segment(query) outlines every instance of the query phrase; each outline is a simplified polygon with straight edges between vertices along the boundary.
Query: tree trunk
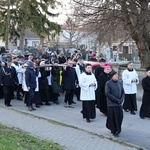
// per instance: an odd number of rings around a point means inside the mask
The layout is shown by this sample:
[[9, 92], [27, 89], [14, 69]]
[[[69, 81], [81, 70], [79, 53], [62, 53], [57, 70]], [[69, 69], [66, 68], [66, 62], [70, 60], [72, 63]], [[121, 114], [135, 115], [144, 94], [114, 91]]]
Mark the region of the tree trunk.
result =
[[139, 40], [135, 41], [139, 51], [138, 53], [141, 64], [141, 68], [143, 68], [150, 67], [150, 45], [149, 41], [148, 41]]
[[23, 51], [21, 52], [24, 52], [24, 48], [25, 40], [24, 42], [25, 29], [22, 29], [20, 33], [20, 40], [19, 45], [19, 49]]

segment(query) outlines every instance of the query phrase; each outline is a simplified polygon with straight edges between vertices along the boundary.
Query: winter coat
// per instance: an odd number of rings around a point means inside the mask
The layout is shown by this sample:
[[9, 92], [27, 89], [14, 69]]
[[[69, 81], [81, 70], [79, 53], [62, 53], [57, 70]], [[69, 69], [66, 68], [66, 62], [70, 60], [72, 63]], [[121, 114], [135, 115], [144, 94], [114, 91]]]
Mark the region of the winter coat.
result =
[[3, 70], [3, 74], [0, 81], [1, 81], [1, 85], [2, 84], [5, 86], [14, 86], [15, 84], [19, 84], [16, 70], [12, 65], [11, 68], [10, 68], [6, 66], [5, 66], [1, 69]]
[[119, 81], [115, 81], [111, 79], [112, 80], [107, 81], [105, 87], [105, 92], [107, 99], [107, 105], [108, 107], [121, 106], [122, 101], [123, 103], [124, 91], [122, 85]]
[[25, 79], [27, 87], [34, 88], [35, 89], [37, 85], [36, 80], [36, 76], [38, 76], [38, 71], [33, 69], [29, 67], [28, 66], [25, 72]]
[[[26, 69], [22, 69], [23, 76], [22, 81], [22, 87], [23, 91], [28, 92], [29, 91], [27, 87], [25, 77], [25, 73]], [[36, 92], [39, 91], [39, 83], [38, 78], [41, 77], [41, 73], [39, 72], [37, 73], [39, 73], [37, 77], [36, 75], [36, 89], [35, 90]]]
[[76, 82], [78, 85], [78, 79], [75, 69], [73, 67], [67, 66], [66, 70], [63, 70], [62, 75], [62, 80], [63, 88], [64, 90], [71, 89], [76, 89]]
[[51, 76], [52, 74], [51, 78], [52, 88], [53, 93], [57, 93], [61, 92], [61, 87], [59, 83], [60, 77], [60, 68], [58, 67], [52, 67], [51, 72]]

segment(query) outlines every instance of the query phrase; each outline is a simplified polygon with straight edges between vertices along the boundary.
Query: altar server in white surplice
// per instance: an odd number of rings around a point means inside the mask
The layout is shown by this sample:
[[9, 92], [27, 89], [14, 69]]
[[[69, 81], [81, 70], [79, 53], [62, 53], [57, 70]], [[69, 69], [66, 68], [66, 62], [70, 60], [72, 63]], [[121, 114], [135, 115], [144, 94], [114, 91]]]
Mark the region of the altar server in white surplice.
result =
[[94, 119], [96, 117], [95, 102], [95, 91], [97, 87], [97, 82], [95, 76], [92, 72], [92, 68], [91, 64], [86, 64], [85, 67], [85, 72], [83, 72], [80, 76], [79, 81], [79, 85], [81, 88], [80, 100], [82, 101], [82, 111], [81, 111], [83, 115], [83, 118], [86, 118], [86, 120], [89, 124], [90, 120], [90, 119]]

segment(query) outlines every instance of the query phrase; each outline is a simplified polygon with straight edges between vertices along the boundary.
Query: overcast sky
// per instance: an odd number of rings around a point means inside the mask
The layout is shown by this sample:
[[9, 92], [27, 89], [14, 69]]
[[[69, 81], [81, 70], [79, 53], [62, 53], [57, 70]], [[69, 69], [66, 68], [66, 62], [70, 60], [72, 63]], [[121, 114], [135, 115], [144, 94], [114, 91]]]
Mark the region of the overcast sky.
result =
[[70, 4], [70, 0], [58, 0], [62, 5], [63, 6], [58, 6], [57, 9], [55, 9], [54, 13], [57, 13], [58, 11], [59, 15], [60, 16], [53, 18], [49, 19], [60, 24], [64, 24], [67, 18], [67, 13], [68, 15], [71, 11], [70, 6], [69, 2]]

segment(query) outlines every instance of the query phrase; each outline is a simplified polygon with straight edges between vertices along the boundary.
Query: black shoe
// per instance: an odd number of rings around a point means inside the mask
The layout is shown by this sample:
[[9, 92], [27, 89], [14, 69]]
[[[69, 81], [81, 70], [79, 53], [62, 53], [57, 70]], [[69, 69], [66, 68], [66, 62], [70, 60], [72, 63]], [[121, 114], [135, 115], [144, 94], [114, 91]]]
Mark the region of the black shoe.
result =
[[40, 105], [38, 104], [36, 104], [36, 108], [40, 108]]
[[129, 110], [128, 109], [124, 109], [125, 112], [129, 112]]
[[40, 105], [44, 105], [41, 101]]
[[49, 106], [52, 105], [48, 102], [46, 102], [45, 105]]
[[58, 105], [60, 103], [57, 101], [52, 102]]
[[72, 101], [72, 104], [76, 104], [76, 102]]
[[119, 137], [119, 134], [118, 133], [114, 133], [113, 136], [115, 137]]
[[17, 98], [17, 100], [22, 101], [22, 99], [21, 98]]
[[36, 110], [32, 105], [32, 108], [31, 106], [32, 110]]
[[140, 117], [141, 119], [145, 119], [145, 117]]
[[89, 123], [91, 122], [90, 119], [86, 119], [86, 122]]
[[133, 111], [129, 112], [133, 115], [137, 114]]

